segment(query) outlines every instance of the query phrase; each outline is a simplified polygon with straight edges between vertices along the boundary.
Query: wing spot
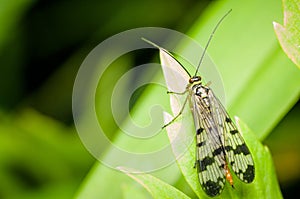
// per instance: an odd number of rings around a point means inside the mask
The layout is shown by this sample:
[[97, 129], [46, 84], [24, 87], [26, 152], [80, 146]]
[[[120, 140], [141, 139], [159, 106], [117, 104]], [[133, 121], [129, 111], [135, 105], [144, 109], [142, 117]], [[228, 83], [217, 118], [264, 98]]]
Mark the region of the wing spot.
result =
[[244, 182], [249, 183], [251, 183], [254, 179], [255, 176], [254, 171], [254, 166], [252, 165], [248, 165], [248, 166], [245, 172], [243, 172], [243, 178], [242, 178]]
[[208, 166], [212, 165], [215, 161], [214, 158], [208, 157], [206, 157], [202, 160], [197, 160], [200, 162], [198, 163], [199, 167], [198, 168], [200, 172], [207, 170], [207, 166]]
[[226, 117], [225, 121], [228, 123], [232, 122], [232, 120], [228, 117]]
[[225, 146], [225, 150], [228, 152], [233, 151], [234, 155], [241, 154], [245, 155], [245, 156], [250, 154], [250, 152], [245, 143], [241, 144], [243, 145], [237, 145], [235, 149], [231, 146]]
[[246, 155], [250, 154], [250, 152], [245, 143], [241, 144], [243, 145], [238, 145], [234, 151], [234, 154], [241, 154], [241, 153], [245, 155]]
[[212, 154], [214, 155], [212, 156], [216, 156], [221, 154], [223, 150], [223, 149], [224, 148], [220, 147], [216, 149], [215, 149]]
[[[220, 183], [209, 180], [208, 182], [207, 180], [207, 182], [203, 184], [204, 191], [210, 196], [212, 196], [210, 197], [216, 196], [220, 194], [224, 185]], [[217, 180], [222, 182], [222, 179], [219, 179]]]
[[197, 146], [200, 147], [204, 146], [206, 143], [206, 141], [203, 141], [199, 143], [198, 142]]
[[197, 135], [200, 135], [203, 131], [204, 129], [200, 127], [197, 131]]
[[236, 130], [232, 130], [229, 132], [233, 135], [238, 133], [239, 132], [235, 129]]
[[226, 152], [233, 151], [233, 148], [230, 146], [225, 146], [225, 150], [228, 151]]

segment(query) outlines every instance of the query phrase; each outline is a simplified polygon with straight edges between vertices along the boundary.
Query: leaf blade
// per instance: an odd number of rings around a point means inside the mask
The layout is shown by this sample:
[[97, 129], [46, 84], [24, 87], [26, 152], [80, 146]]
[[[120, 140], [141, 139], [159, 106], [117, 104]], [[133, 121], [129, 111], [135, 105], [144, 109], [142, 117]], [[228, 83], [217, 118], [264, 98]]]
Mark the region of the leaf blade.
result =
[[300, 68], [300, 8], [299, 3], [298, 1], [290, 0], [283, 0], [284, 16], [284, 24], [282, 25], [276, 22], [273, 22], [273, 26], [277, 37], [280, 44], [282, 48], [288, 57]]
[[125, 169], [124, 168], [120, 168], [120, 170], [133, 179], [144, 187], [153, 197], [158, 199], [162, 198], [183, 199], [190, 199], [190, 197], [189, 197], [174, 187], [149, 174], [133, 174], [129, 172]]

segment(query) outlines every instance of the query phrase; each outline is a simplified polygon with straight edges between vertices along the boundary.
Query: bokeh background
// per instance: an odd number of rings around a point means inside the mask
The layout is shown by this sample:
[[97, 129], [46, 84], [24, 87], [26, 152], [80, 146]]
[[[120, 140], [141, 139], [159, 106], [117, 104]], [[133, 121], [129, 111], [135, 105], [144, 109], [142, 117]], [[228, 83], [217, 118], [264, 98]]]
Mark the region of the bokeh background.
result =
[[[0, 4], [0, 170], [0, 198], [72, 198], [79, 192], [90, 170], [96, 161], [81, 144], [72, 120], [72, 87], [77, 71], [85, 57], [95, 46], [108, 37], [131, 28], [150, 26], [155, 26], [173, 29], [184, 33], [188, 31], [205, 10], [215, 2], [207, 0], [166, 1], [150, 0], [132, 0], [128, 1], [112, 0], [107, 2], [92, 0], [82, 1], [76, 0], [48, 1], [18, 0], [14, 1], [2, 0]], [[300, 105], [298, 101], [272, 131], [264, 142], [272, 152], [279, 182], [284, 198], [291, 198], [299, 193], [300, 173], [300, 156], [299, 133]], [[155, 51], [145, 51], [141, 53], [136, 53], [131, 56], [130, 64], [124, 62], [124, 70], [128, 69], [132, 66], [151, 60], [154, 55]], [[109, 136], [113, 139], [114, 133], [117, 128], [111, 121], [105, 121], [112, 132]], [[111, 79], [118, 78], [118, 74], [112, 73]], [[274, 6], [280, 6], [282, 2], [278, 1]], [[179, 180], [177, 187], [181, 184]]]

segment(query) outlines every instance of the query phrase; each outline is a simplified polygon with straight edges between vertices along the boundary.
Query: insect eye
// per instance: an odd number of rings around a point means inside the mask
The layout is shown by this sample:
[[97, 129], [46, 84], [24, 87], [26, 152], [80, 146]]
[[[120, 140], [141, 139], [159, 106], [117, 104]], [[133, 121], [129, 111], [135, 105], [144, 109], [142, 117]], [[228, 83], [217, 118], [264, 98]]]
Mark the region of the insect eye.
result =
[[195, 81], [201, 81], [201, 77], [199, 76], [194, 77], [198, 80]]
[[201, 81], [201, 77], [199, 76], [193, 76], [195, 77], [191, 77], [189, 80], [189, 84], [190, 82], [191, 84], [195, 82]]

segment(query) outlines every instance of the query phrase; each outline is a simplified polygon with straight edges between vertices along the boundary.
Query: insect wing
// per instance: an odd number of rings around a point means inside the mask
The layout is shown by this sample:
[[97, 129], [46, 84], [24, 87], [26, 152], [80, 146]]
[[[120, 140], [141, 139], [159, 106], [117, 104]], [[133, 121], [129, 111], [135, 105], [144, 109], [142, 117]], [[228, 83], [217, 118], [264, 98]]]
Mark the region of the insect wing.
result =
[[225, 183], [225, 171], [224, 166], [226, 162], [224, 151], [224, 149], [221, 138], [215, 125], [211, 114], [208, 107], [206, 107], [206, 102], [199, 96], [191, 93], [191, 99], [190, 103], [192, 110], [194, 116], [195, 126], [197, 130], [196, 141], [197, 145], [196, 150], [196, 165], [200, 183], [202, 187], [206, 194], [210, 196], [214, 196], [219, 195], [222, 191], [224, 187]]
[[254, 162], [250, 152], [245, 142], [237, 128], [223, 106], [220, 102], [214, 95], [212, 91], [209, 93], [209, 97], [212, 101], [213, 112], [215, 112], [214, 117], [215, 122], [218, 124], [219, 131], [223, 135], [225, 140], [224, 144], [226, 152], [226, 156], [230, 165], [232, 169], [239, 179], [246, 183], [251, 183], [254, 179], [255, 175]]

